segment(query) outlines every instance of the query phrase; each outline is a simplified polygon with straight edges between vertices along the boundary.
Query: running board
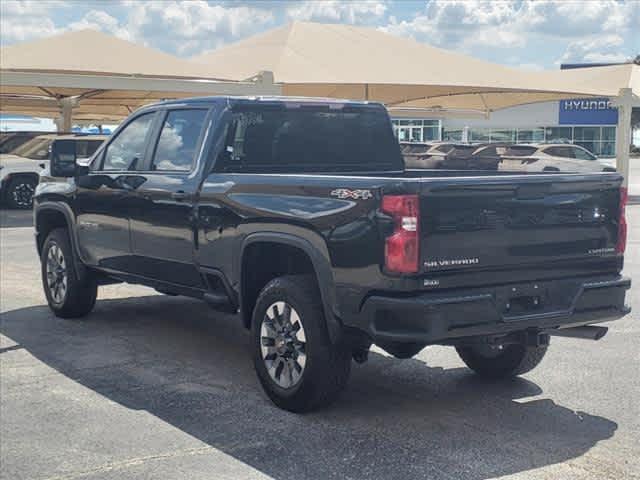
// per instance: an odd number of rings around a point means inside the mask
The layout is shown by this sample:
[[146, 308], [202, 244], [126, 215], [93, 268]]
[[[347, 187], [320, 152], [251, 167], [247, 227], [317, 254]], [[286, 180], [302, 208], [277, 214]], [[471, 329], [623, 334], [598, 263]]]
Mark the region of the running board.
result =
[[203, 298], [206, 303], [213, 309], [227, 313], [237, 313], [237, 308], [230, 301], [227, 295], [223, 293], [212, 293], [208, 292], [203, 294]]
[[237, 313], [238, 309], [238, 304], [235, 293], [227, 281], [222, 272], [216, 269], [201, 267], [200, 271], [204, 278], [208, 291], [203, 294], [203, 298], [210, 307], [216, 310], [228, 313]]

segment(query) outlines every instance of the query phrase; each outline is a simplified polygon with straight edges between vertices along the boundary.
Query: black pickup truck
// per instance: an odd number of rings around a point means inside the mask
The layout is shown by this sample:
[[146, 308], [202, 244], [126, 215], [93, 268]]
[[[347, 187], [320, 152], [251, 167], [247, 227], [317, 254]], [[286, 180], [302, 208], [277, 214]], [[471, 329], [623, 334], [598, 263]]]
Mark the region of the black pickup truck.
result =
[[193, 296], [229, 313], [251, 331], [255, 368], [266, 393], [279, 407], [300, 413], [329, 404], [346, 385], [352, 361], [364, 362], [373, 343], [400, 359], [413, 356], [428, 344], [453, 345], [469, 367], [484, 377], [507, 377], [525, 373], [540, 363], [552, 335], [599, 339], [607, 328], [590, 324], [617, 319], [630, 312], [624, 298], [631, 281], [620, 276], [626, 239], [625, 194], [618, 173], [518, 173], [492, 171], [406, 170], [385, 107], [376, 103], [294, 98], [213, 98], [170, 101], [146, 107], [132, 114], [86, 163], [76, 162], [75, 150], [61, 142], [52, 153], [51, 170], [43, 174], [35, 196], [35, 227], [45, 293], [52, 312], [63, 318], [86, 316], [93, 308], [99, 285], [122, 281], [150, 286], [165, 294]]

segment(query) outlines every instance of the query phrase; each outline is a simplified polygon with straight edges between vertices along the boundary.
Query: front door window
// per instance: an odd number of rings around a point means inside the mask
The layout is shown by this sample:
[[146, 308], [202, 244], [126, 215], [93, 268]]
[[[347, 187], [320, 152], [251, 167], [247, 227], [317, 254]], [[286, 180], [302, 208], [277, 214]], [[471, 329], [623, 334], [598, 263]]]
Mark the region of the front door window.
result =
[[144, 159], [145, 150], [147, 137], [154, 117], [154, 113], [147, 113], [136, 118], [127, 125], [108, 146], [105, 155], [102, 169], [106, 171], [122, 171], [135, 170], [140, 167]]

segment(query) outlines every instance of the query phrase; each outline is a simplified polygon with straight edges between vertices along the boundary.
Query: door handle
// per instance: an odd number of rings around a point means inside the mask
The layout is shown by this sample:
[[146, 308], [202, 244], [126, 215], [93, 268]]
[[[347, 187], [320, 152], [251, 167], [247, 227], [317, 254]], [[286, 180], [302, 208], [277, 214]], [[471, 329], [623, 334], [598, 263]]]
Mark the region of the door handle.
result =
[[171, 194], [171, 196], [174, 200], [181, 201], [185, 200], [188, 196], [188, 195], [186, 192], [182, 191], [176, 191]]

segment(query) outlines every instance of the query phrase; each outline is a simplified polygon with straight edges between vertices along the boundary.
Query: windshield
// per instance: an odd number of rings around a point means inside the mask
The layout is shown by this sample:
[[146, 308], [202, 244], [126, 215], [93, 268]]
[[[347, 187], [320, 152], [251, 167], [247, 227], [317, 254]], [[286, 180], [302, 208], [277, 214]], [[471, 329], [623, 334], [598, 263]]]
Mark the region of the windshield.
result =
[[49, 148], [54, 139], [48, 138], [36, 137], [23, 144], [10, 152], [10, 154], [26, 158], [37, 160], [44, 160], [49, 158]]
[[30, 140], [34, 138], [34, 135], [6, 134], [6, 138], [4, 135], [0, 140], [0, 154], [10, 153], [17, 148]]
[[260, 171], [278, 172], [297, 171], [327, 172], [400, 171], [403, 165], [398, 143], [393, 134], [391, 123], [384, 108], [379, 106], [348, 106], [338, 104], [334, 105], [298, 105], [294, 107], [280, 105], [236, 106], [227, 135], [227, 145], [221, 162], [225, 170]]

